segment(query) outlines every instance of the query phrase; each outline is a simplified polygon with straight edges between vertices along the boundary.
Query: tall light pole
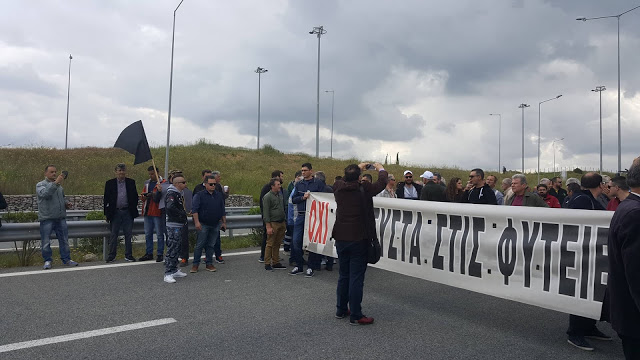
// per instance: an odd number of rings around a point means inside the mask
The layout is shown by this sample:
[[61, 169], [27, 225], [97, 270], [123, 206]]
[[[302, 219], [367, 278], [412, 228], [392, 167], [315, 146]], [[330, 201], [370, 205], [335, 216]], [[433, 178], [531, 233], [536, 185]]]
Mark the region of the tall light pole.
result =
[[72, 56], [70, 53], [69, 57], [69, 61], [68, 80], [68, 93], [67, 102], [66, 121], [65, 142], [65, 151], [68, 147], [68, 137], [69, 117], [69, 111], [70, 91], [70, 78], [71, 64]]
[[640, 5], [633, 8], [617, 15], [616, 15], [588, 18], [583, 17], [575, 19], [577, 20], [585, 22], [588, 20], [593, 20], [611, 18], [617, 18], [617, 43], [618, 77], [618, 173], [620, 173], [622, 168], [621, 161], [621, 115], [620, 94], [621, 90], [620, 77], [620, 18], [621, 16], [634, 10], [640, 8]]
[[522, 174], [526, 173], [525, 172], [525, 163], [524, 158], [525, 160], [524, 143], [524, 112], [525, 108], [530, 107], [530, 105], [523, 103], [518, 106], [522, 109]]
[[332, 158], [332, 145], [333, 137], [334, 117], [334, 94], [335, 94], [334, 90], [326, 90], [325, 93], [330, 93], [332, 94], [332, 98], [331, 117], [331, 127], [330, 154], [330, 158]]
[[499, 142], [498, 155], [498, 173], [502, 172], [501, 171], [501, 114], [497, 114], [491, 113], [490, 116], [498, 116], [499, 118], [499, 133], [498, 138]]
[[174, 53], [175, 31], [175, 23], [176, 13], [178, 9], [184, 0], [181, 0], [179, 4], [176, 8], [173, 13], [173, 26], [172, 37], [171, 56], [170, 79], [169, 101], [168, 112], [167, 140], [166, 144], [165, 163], [164, 176], [168, 179], [169, 159], [170, 133], [171, 116], [172, 102], [172, 85], [173, 73]]
[[602, 173], [603, 169], [603, 163], [602, 159], [603, 155], [603, 151], [602, 130], [602, 91], [606, 90], [606, 86], [597, 86], [596, 88], [591, 90], [591, 91], [600, 93], [599, 94], [599, 117], [600, 139], [600, 152], [599, 165], [600, 173]]
[[264, 73], [268, 72], [268, 70], [260, 67], [256, 67], [258, 68], [254, 71], [258, 74], [259, 78], [258, 95], [258, 121], [257, 142], [257, 148], [259, 151], [260, 147], [260, 119], [261, 99], [261, 91], [260, 93], [261, 85], [261, 74]]
[[316, 34], [318, 39], [318, 54], [317, 77], [317, 111], [316, 115], [317, 119], [316, 126], [316, 157], [319, 157], [319, 109], [320, 87], [320, 40], [322, 35], [327, 33], [324, 29], [322, 25], [318, 27], [314, 27], [308, 34]]
[[556, 160], [555, 153], [555, 142], [564, 140], [564, 138], [560, 138], [562, 139], [554, 139], [552, 143], [553, 149], [553, 167], [554, 177], [556, 173], [556, 163], [555, 158]]
[[541, 104], [550, 101], [560, 98], [563, 95], [559, 95], [555, 97], [541, 102], [539, 102], [539, 111], [538, 132], [538, 143], [537, 164], [537, 170], [538, 178], [537, 182], [539, 185], [540, 181], [540, 149], [541, 129]]

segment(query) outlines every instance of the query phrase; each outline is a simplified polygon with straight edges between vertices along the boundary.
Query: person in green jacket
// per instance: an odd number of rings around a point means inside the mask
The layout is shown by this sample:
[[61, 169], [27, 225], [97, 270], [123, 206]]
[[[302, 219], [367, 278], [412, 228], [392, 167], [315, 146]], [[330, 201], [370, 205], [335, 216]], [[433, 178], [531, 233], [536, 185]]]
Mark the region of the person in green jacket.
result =
[[512, 176], [512, 190], [514, 194], [511, 198], [507, 199], [505, 205], [510, 206], [517, 206], [540, 207], [548, 207], [545, 201], [539, 196], [528, 189], [527, 180], [525, 175], [521, 174], [517, 174]]

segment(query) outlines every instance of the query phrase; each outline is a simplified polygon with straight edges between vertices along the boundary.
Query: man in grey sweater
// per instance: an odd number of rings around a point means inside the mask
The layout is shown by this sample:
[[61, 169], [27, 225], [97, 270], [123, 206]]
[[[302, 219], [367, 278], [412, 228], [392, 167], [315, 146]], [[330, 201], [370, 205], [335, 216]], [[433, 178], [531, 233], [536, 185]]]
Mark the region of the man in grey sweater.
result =
[[66, 173], [58, 175], [57, 168], [53, 165], [48, 165], [45, 169], [45, 179], [36, 185], [36, 190], [38, 206], [38, 218], [40, 222], [41, 250], [44, 261], [44, 269], [51, 269], [52, 263], [52, 252], [50, 244], [50, 235], [54, 230], [58, 240], [61, 259], [64, 265], [77, 267], [78, 263], [70, 259], [70, 251], [68, 243], [68, 233], [66, 221], [66, 209], [71, 207], [70, 203], [65, 201], [62, 185], [66, 177]]

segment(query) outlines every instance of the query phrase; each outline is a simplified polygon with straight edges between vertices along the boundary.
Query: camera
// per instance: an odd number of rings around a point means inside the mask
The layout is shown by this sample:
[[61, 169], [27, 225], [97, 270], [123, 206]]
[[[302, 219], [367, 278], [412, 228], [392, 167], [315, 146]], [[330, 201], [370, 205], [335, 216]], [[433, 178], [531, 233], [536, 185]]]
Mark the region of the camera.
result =
[[66, 171], [62, 171], [61, 174], [63, 175], [64, 179], [68, 179], [67, 178], [69, 174], [68, 171], [64, 170]]
[[365, 167], [366, 170], [370, 170], [375, 169], [375, 166], [372, 164], [367, 164]]

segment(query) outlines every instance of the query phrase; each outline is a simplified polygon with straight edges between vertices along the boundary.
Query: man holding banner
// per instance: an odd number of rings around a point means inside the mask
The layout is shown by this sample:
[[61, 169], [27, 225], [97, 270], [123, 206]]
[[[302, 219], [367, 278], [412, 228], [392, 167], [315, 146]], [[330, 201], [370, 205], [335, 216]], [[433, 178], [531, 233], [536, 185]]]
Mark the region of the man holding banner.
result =
[[358, 165], [353, 164], [346, 167], [344, 179], [336, 181], [333, 187], [337, 206], [336, 211], [336, 218], [332, 234], [338, 255], [339, 269], [339, 278], [337, 288], [337, 307], [336, 318], [343, 318], [350, 314], [350, 325], [366, 325], [374, 323], [374, 319], [363, 314], [361, 308], [363, 293], [364, 278], [367, 266], [367, 253], [368, 241], [372, 238], [377, 236], [376, 232], [372, 198], [382, 191], [386, 186], [388, 174], [379, 163], [373, 164], [379, 174], [377, 182], [373, 184], [366, 182], [358, 183], [361, 172], [370, 164], [362, 163]]

